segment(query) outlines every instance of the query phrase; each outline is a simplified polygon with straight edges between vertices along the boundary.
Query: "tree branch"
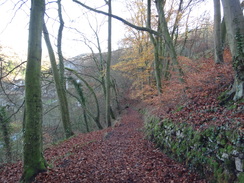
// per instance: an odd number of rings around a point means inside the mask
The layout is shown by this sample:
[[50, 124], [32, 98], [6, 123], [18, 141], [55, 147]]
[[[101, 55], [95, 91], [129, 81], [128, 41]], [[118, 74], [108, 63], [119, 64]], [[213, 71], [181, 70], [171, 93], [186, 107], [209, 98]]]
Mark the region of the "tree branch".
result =
[[6, 77], [10, 74], [16, 69], [21, 66], [21, 65], [26, 63], [28, 61], [25, 61], [21, 63], [15, 67], [6, 74], [5, 75], [0, 77], [0, 81], [1, 80]]
[[102, 14], [108, 16], [109, 16], [118, 20], [129, 26], [133, 28], [141, 31], [145, 31], [158, 36], [162, 36], [161, 34], [154, 30], [144, 27], [137, 26], [133, 24], [118, 16], [104, 12], [90, 7], [84, 4], [79, 1], [75, 0], [72, 1], [86, 8], [87, 9], [88, 9], [97, 13]]

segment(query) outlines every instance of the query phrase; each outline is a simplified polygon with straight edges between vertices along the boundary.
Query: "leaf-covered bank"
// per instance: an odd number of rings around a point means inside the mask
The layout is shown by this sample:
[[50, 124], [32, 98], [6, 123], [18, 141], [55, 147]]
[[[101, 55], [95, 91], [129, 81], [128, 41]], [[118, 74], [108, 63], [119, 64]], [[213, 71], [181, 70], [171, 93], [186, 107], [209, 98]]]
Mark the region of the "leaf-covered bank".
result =
[[244, 174], [243, 170], [244, 166], [244, 132], [238, 128], [240, 123], [235, 125], [235, 128], [229, 128], [229, 123], [219, 126], [210, 126], [202, 130], [196, 130], [190, 125], [186, 123], [175, 123], [167, 119], [160, 120], [158, 117], [148, 114], [145, 117], [145, 125], [147, 138], [154, 142], [163, 152], [175, 159], [186, 164], [190, 168], [201, 174], [201, 176], [206, 178], [211, 182], [217, 182], [221, 183], [228, 182], [244, 182]]
[[[80, 134], [61, 143], [46, 149], [44, 154], [49, 166], [47, 171], [38, 175], [34, 182], [50, 182], [54, 183], [58, 182], [67, 183], [91, 183], [95, 182], [104, 183], [127, 183], [131, 182], [136, 183], [152, 183], [185, 182], [206, 183], [205, 179], [200, 179], [198, 175], [189, 171], [182, 164], [178, 163], [165, 155], [154, 146], [154, 144], [144, 138], [143, 130], [143, 120], [141, 115], [130, 106], [121, 117], [121, 120], [113, 127], [84, 134]], [[3, 167], [0, 167], [0, 182], [7, 183], [17, 183], [21, 175], [21, 163], [9, 164]]]

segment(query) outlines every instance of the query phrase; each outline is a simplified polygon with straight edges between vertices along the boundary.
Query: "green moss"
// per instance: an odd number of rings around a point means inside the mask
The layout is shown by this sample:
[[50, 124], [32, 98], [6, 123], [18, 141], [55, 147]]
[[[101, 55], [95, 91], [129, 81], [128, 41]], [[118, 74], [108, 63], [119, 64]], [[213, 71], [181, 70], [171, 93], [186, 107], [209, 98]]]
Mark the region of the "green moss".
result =
[[20, 182], [23, 183], [28, 183], [32, 182], [37, 174], [43, 172], [47, 170], [46, 165], [46, 163], [44, 159], [41, 162], [40, 160], [38, 166], [30, 167], [24, 167], [24, 172], [21, 178]]
[[225, 145], [227, 142], [227, 140], [224, 134], [219, 133], [219, 134], [216, 139], [217, 139], [217, 143], [223, 146], [225, 146]]
[[219, 182], [223, 182], [224, 177], [223, 176], [223, 169], [222, 168], [218, 166], [218, 168], [217, 166], [214, 172], [214, 175], [218, 183]]
[[214, 172], [215, 169], [216, 171], [218, 166], [219, 166], [217, 161], [212, 157], [209, 157], [207, 161], [207, 163], [211, 170]]
[[225, 134], [227, 138], [227, 139], [231, 139], [233, 135], [233, 131], [228, 130], [228, 131], [225, 132]]
[[202, 153], [204, 154], [207, 150], [207, 149], [203, 147], [201, 150]]
[[241, 172], [238, 176], [238, 183], [243, 183], [244, 181], [244, 172]]
[[175, 112], [179, 112], [185, 107], [183, 106], [178, 106], [176, 110], [175, 109], [174, 114]]
[[229, 170], [230, 173], [231, 171], [231, 173], [235, 171], [235, 163], [233, 159], [225, 159], [224, 163], [225, 167], [225, 168]]
[[234, 149], [233, 146], [228, 144], [225, 149], [227, 150], [225, 151], [229, 154], [231, 154], [232, 153]]
[[237, 109], [237, 104], [234, 103], [234, 104], [228, 106], [227, 108], [228, 110], [232, 110]]
[[220, 101], [222, 101], [226, 99], [226, 96], [229, 91], [230, 90], [227, 90], [223, 92], [216, 98]]
[[[164, 153], [177, 160], [186, 164], [190, 168], [198, 171], [204, 177], [208, 177], [210, 182], [225, 182], [232, 181], [236, 180], [235, 167], [235, 163], [233, 157], [231, 158], [233, 151], [243, 152], [244, 150], [243, 142], [240, 140], [243, 138], [243, 134], [240, 134], [236, 129], [230, 129], [228, 124], [218, 127], [213, 126], [206, 129], [202, 131], [195, 131], [193, 127], [186, 123], [182, 123], [178, 124], [166, 119], [161, 122], [158, 118], [150, 117], [150, 121], [146, 125], [146, 129], [147, 133], [154, 137], [153, 140], [157, 145], [157, 146], [162, 148]], [[208, 175], [212, 175], [212, 177]]]

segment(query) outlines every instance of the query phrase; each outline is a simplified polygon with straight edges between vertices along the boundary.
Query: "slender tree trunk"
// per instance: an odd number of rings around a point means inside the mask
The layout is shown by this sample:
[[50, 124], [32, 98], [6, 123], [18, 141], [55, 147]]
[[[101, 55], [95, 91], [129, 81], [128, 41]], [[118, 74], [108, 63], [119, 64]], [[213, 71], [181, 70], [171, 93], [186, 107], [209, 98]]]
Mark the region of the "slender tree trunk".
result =
[[[86, 108], [86, 105], [85, 107], [80, 99], [77, 99], [81, 102], [80, 103], [83, 107], [83, 109], [85, 109], [88, 115], [94, 120], [96, 124], [99, 129], [103, 129], [103, 128], [100, 122], [100, 113], [98, 100], [96, 95], [92, 87], [81, 77], [80, 77], [78, 73], [73, 70], [69, 69], [68, 70], [70, 71], [78, 77], [87, 87], [90, 91], [94, 97], [96, 105], [97, 113], [98, 114], [94, 115]], [[78, 92], [79, 94], [79, 88], [77, 88], [77, 84], [75, 80], [72, 78], [70, 78], [72, 81]]]
[[64, 23], [62, 16], [62, 11], [61, 0], [58, 0], [57, 2], [58, 6], [58, 10], [59, 22], [60, 23], [58, 32], [57, 45], [59, 61], [59, 69], [60, 79], [63, 86], [64, 89], [66, 85], [65, 86], [64, 71], [64, 61], [62, 51], [62, 37], [63, 33]]
[[63, 33], [64, 23], [62, 15], [62, 11], [61, 0], [59, 0], [57, 1], [58, 5], [58, 12], [60, 24], [58, 32], [57, 46], [58, 50], [59, 64], [59, 70], [61, 87], [62, 95], [61, 113], [63, 125], [65, 132], [66, 138], [68, 138], [74, 134], [72, 130], [71, 123], [70, 119], [69, 112], [68, 102], [65, 90], [66, 88], [66, 84], [64, 74], [64, 61], [62, 51], [62, 37]]
[[10, 133], [10, 128], [9, 119], [7, 119], [6, 108], [7, 107], [0, 107], [0, 127], [2, 134], [4, 143], [4, 147], [6, 152], [6, 158], [8, 163], [10, 163], [12, 158], [11, 142]]
[[87, 132], [89, 132], [89, 129], [87, 117], [87, 111], [86, 100], [84, 94], [83, 89], [81, 84], [76, 82], [76, 80], [72, 78], [70, 78], [70, 79], [75, 87], [76, 90], [80, 98], [79, 101], [83, 109], [83, 115], [86, 128]]
[[214, 2], [214, 54], [215, 52], [214, 57], [215, 63], [218, 64], [223, 62], [223, 48], [221, 37], [222, 39], [221, 32], [221, 17], [220, 4], [220, 0], [213, 0]]
[[154, 67], [155, 75], [157, 90], [158, 94], [161, 94], [162, 93], [161, 89], [162, 91], [161, 78], [161, 72], [162, 68], [161, 65], [162, 65], [160, 57], [161, 57], [160, 46], [160, 44], [163, 42], [160, 42], [160, 38], [158, 37], [156, 40], [156, 46], [154, 48]]
[[114, 80], [116, 79], [112, 80], [111, 84], [112, 82], [112, 88], [114, 92], [116, 104], [117, 104], [117, 109], [119, 112], [120, 114], [121, 110], [120, 103], [118, 99], [118, 94], [116, 80]]
[[57, 92], [60, 110], [61, 117], [65, 133], [66, 137], [67, 139], [75, 134], [72, 131], [71, 125], [70, 122], [68, 105], [66, 93], [61, 81], [57, 66], [54, 52], [49, 38], [49, 34], [45, 24], [44, 23], [43, 29], [44, 37], [47, 47], [49, 54], [52, 70], [53, 75], [55, 83], [56, 90]]
[[[112, 20], [110, 16], [108, 18], [108, 52], [106, 68], [106, 121], [109, 128], [112, 124], [111, 123], [110, 106], [110, 87], [111, 83], [110, 82], [110, 73], [111, 55], [111, 47], [112, 29]], [[111, 0], [108, 0], [108, 13], [111, 14], [112, 14], [112, 11]]]
[[46, 171], [46, 164], [45, 160], [43, 156], [42, 135], [42, 111], [41, 88], [41, 78], [40, 80], [41, 71], [42, 37], [42, 32], [44, 19], [45, 5], [45, 0], [31, 0], [31, 9], [29, 29], [29, 33], [28, 52], [26, 73], [25, 80], [25, 106], [26, 114], [24, 124], [25, 127], [23, 131], [24, 143], [23, 156], [23, 172], [21, 182], [27, 183], [32, 181], [39, 172]]
[[[95, 62], [97, 67], [100, 74], [99, 79], [100, 77], [99, 83], [100, 81], [103, 90], [104, 96], [105, 105], [106, 105], [106, 100], [107, 96], [106, 91], [106, 79], [104, 75], [104, 71], [105, 67], [102, 51], [100, 42], [99, 37], [97, 31], [93, 29], [91, 25], [90, 26], [94, 33], [96, 37], [98, 51], [99, 57], [99, 61], [96, 61], [96, 56], [93, 51], [92, 48], [90, 48], [93, 54], [93, 58]], [[111, 111], [110, 109], [110, 115], [113, 119], [113, 116]], [[105, 106], [105, 111], [107, 109]], [[109, 83], [111, 84], [111, 82]], [[111, 85], [110, 86], [111, 89]], [[111, 109], [111, 107], [109, 108]], [[111, 59], [111, 56], [110, 57]]]
[[178, 62], [177, 57], [176, 51], [174, 45], [173, 46], [173, 41], [170, 35], [167, 24], [163, 7], [163, 0], [157, 0], [155, 1], [158, 14], [159, 18], [159, 22], [163, 33], [166, 44], [167, 47], [174, 66], [174, 71], [175, 69], [178, 73], [179, 80], [182, 82], [184, 82], [183, 75], [184, 75], [182, 70]]
[[185, 47], [188, 37], [188, 33], [189, 29], [188, 25], [190, 25], [188, 23], [191, 11], [191, 9], [188, 13], [187, 18], [185, 24], [185, 28], [186, 26], [185, 31], [185, 36], [181, 50], [179, 53], [179, 55], [182, 55], [183, 51], [184, 51]]
[[179, 5], [176, 16], [172, 32], [171, 37], [173, 38], [174, 36], [174, 45], [176, 45], [178, 36], [178, 30], [177, 32], [179, 25], [180, 19], [182, 14], [182, 10], [183, 0], [180, 0]]
[[229, 94], [230, 96], [234, 96], [233, 99], [235, 101], [243, 98], [244, 94], [244, 20], [243, 13], [241, 9], [240, 1], [238, 0], [222, 0], [222, 2], [224, 10], [224, 14], [227, 32], [228, 40], [229, 42], [232, 55], [233, 68], [235, 72], [234, 83], [232, 87], [232, 89]]
[[83, 115], [86, 128], [86, 131], [89, 132], [90, 132], [88, 123], [87, 114], [85, 109], [83, 109]]
[[221, 41], [223, 51], [227, 43], [226, 42], [227, 37], [226, 39], [227, 35], [225, 22], [225, 19], [224, 16], [221, 22], [221, 39], [222, 43]]
[[[160, 59], [160, 53], [158, 48], [160, 47], [161, 42], [159, 41], [160, 39], [159, 37], [155, 38], [152, 33], [149, 33], [150, 39], [153, 44], [154, 48], [154, 68], [156, 83], [157, 90], [158, 94], [161, 94], [162, 91], [161, 78]], [[148, 0], [147, 3], [147, 28], [151, 29], [151, 0]], [[160, 27], [157, 29], [162, 32]]]

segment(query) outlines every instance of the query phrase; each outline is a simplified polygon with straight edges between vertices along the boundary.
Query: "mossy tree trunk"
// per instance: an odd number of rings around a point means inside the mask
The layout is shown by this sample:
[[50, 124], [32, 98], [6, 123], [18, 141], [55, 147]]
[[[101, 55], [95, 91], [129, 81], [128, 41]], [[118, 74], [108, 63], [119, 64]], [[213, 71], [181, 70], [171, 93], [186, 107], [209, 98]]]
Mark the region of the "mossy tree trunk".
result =
[[85, 98], [82, 85], [79, 83], [77, 83], [77, 81], [75, 79], [71, 78], [70, 79], [75, 87], [76, 90], [80, 98], [79, 101], [82, 106], [83, 110], [83, 115], [86, 128], [87, 132], [91, 131], [89, 129], [87, 115], [87, 111], [86, 98]]
[[46, 171], [46, 162], [43, 156], [42, 135], [42, 111], [41, 88], [41, 70], [42, 40], [42, 32], [44, 19], [45, 5], [45, 0], [31, 0], [31, 12], [30, 17], [29, 32], [28, 51], [26, 72], [25, 79], [25, 117], [23, 133], [24, 140], [23, 155], [23, 173], [21, 178], [21, 182], [26, 183], [31, 182], [34, 178], [39, 172]]
[[6, 107], [0, 107], [0, 129], [3, 137], [5, 152], [6, 150], [6, 158], [8, 163], [10, 163], [12, 158], [11, 142], [10, 133], [10, 120], [7, 118]]
[[162, 38], [158, 37], [156, 39], [156, 43], [154, 47], [154, 66], [156, 82], [157, 90], [158, 94], [161, 94], [162, 92], [161, 76], [163, 75], [161, 73], [162, 69], [162, 60], [159, 58], [162, 56], [162, 52], [161, 52], [162, 50], [160, 49], [161, 45], [159, 44], [162, 44], [161, 39]]
[[[66, 94], [65, 89], [66, 84], [64, 74], [64, 61], [62, 51], [62, 35], [63, 31], [64, 23], [62, 16], [62, 13], [61, 0], [59, 0], [57, 1], [58, 5], [58, 12], [60, 24], [58, 34], [58, 38], [57, 42], [59, 61], [59, 73], [60, 77], [59, 81], [55, 81], [59, 99], [59, 103], [60, 107], [61, 115], [63, 126], [65, 132], [66, 138], [68, 138], [74, 135], [71, 124], [69, 112], [68, 102]], [[58, 78], [58, 73], [55, 72], [54, 75], [55, 78]], [[56, 63], [55, 61], [55, 66], [52, 63], [52, 70], [54, 67], [56, 68]], [[58, 84], [58, 88], [57, 86]]]
[[[109, 128], [112, 125], [111, 122], [110, 106], [110, 102], [111, 98], [110, 95], [111, 93], [110, 88], [111, 84], [110, 77], [110, 73], [111, 55], [111, 48], [112, 30], [112, 19], [110, 15], [108, 18], [108, 51], [106, 67], [106, 99], [105, 103], [106, 107], [106, 121]], [[111, 0], [109, 0], [107, 1], [108, 7], [108, 13], [111, 14], [112, 14], [112, 11]]]
[[[149, 33], [150, 39], [153, 44], [154, 48], [154, 68], [156, 83], [157, 90], [158, 94], [161, 94], [162, 90], [161, 79], [161, 69], [163, 69], [159, 66], [162, 66], [162, 63], [160, 63], [160, 56], [162, 56], [159, 48], [161, 47], [160, 44], [162, 44], [162, 39], [158, 36], [155, 38], [152, 33]], [[147, 3], [147, 28], [151, 29], [151, 0], [148, 0]], [[161, 34], [162, 33], [162, 29], [159, 27], [158, 28], [158, 32], [159, 30]]]
[[227, 98], [232, 99], [235, 101], [242, 99], [244, 94], [244, 20], [243, 13], [241, 9], [240, 1], [238, 0], [222, 0], [223, 7], [226, 27], [228, 40], [229, 42], [230, 48], [232, 55], [233, 68], [235, 72], [234, 81], [234, 83], [231, 90], [228, 94]]
[[226, 35], [227, 37], [226, 33], [227, 35], [226, 30], [225, 19], [223, 16], [221, 23], [221, 38], [222, 44], [221, 42], [223, 51], [226, 45]]
[[158, 14], [159, 18], [159, 24], [161, 28], [164, 40], [171, 59], [173, 64], [174, 68], [178, 74], [178, 77], [181, 82], [184, 82], [183, 76], [184, 76], [183, 72], [180, 65], [179, 64], [178, 59], [177, 61], [177, 56], [176, 51], [174, 46], [172, 37], [170, 35], [167, 23], [165, 16], [164, 7], [163, 7], [165, 2], [162, 0], [157, 0], [155, 1]]
[[[99, 103], [96, 95], [94, 90], [93, 89], [88, 83], [88, 82], [81, 77], [77, 72], [71, 69], [65, 68], [70, 71], [80, 79], [86, 86], [90, 91], [91, 93], [94, 97], [95, 102], [96, 106], [96, 114], [91, 113], [87, 108], [86, 104], [84, 107], [82, 100], [81, 102], [81, 97], [76, 97], [73, 95], [80, 103], [81, 104], [83, 108], [86, 112], [95, 122], [98, 128], [99, 129], [103, 129], [103, 128], [100, 122], [100, 116]], [[70, 77], [69, 79], [71, 80], [74, 85], [76, 89], [78, 94], [80, 95], [79, 86], [79, 85], [75, 80], [74, 78]]]
[[214, 2], [214, 60], [216, 64], [222, 63], [223, 61], [223, 48], [221, 37], [222, 39], [221, 32], [221, 17], [220, 4], [220, 0], [213, 0]]
[[66, 137], [67, 138], [68, 138], [75, 134], [72, 131], [70, 122], [68, 106], [67, 104], [67, 100], [66, 93], [64, 87], [62, 87], [62, 85], [56, 62], [55, 56], [51, 43], [46, 25], [44, 23], [43, 30], [44, 37], [47, 47], [51, 64], [52, 71], [54, 79], [56, 89], [58, 97], [59, 104], [61, 117], [63, 124], [64, 129]]
[[62, 51], [62, 39], [63, 33], [64, 23], [62, 15], [62, 11], [61, 0], [57, 0], [58, 8], [59, 25], [58, 33], [57, 44], [57, 49], [59, 60], [59, 69], [60, 79], [63, 86], [65, 88], [66, 85], [64, 75], [64, 61]]

